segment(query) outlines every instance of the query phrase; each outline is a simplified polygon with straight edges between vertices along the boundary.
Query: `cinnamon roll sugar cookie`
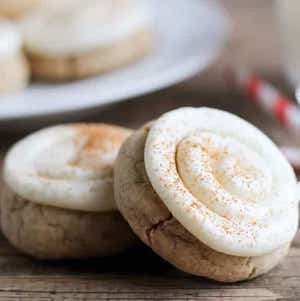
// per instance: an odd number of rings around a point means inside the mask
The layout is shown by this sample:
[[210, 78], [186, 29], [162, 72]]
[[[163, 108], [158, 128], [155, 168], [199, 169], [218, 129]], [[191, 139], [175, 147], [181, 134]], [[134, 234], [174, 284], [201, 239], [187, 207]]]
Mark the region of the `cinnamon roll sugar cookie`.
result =
[[0, 19], [0, 72], [1, 76], [0, 87], [0, 94], [17, 91], [22, 89], [27, 85], [29, 78], [29, 68], [26, 60], [22, 52], [22, 39], [19, 32], [17, 28], [14, 24], [9, 21], [4, 19]]
[[72, 80], [107, 72], [135, 61], [147, 54], [151, 47], [151, 34], [149, 30], [149, 17], [142, 1], [132, 0], [90, 0], [86, 1], [78, 0], [63, 0], [55, 3], [47, 3], [23, 20], [22, 24], [25, 40], [25, 47], [31, 63], [33, 76], [37, 78], [55, 81]]
[[135, 132], [122, 146], [115, 165], [115, 198], [120, 211], [137, 235], [158, 254], [175, 266], [186, 272], [220, 281], [231, 282], [249, 279], [267, 272], [283, 259], [296, 232], [298, 224], [297, 182], [292, 168], [271, 140], [249, 123], [229, 113], [214, 109], [204, 108], [182, 108], [165, 114], [152, 123]]
[[115, 254], [132, 246], [135, 241], [135, 236], [116, 208], [113, 195], [113, 165], [121, 143], [132, 132], [124, 128], [102, 124], [71, 124], [47, 128], [30, 135], [19, 142], [8, 152], [4, 164], [4, 179], [5, 185], [1, 201], [1, 225], [4, 234], [12, 244], [23, 252], [42, 259], [63, 259], [95, 257]]

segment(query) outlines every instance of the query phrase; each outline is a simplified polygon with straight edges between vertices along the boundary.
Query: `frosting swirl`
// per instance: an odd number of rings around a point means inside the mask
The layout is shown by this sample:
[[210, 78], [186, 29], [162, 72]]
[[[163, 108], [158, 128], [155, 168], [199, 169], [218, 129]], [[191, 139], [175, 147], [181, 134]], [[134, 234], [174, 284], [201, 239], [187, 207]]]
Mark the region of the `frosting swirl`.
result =
[[14, 55], [21, 50], [22, 44], [22, 40], [17, 28], [14, 24], [6, 20], [2, 19], [0, 19], [0, 58], [5, 58]]
[[109, 46], [138, 32], [147, 26], [149, 19], [146, 10], [141, 1], [131, 0], [89, 0], [85, 1], [79, 0], [59, 0], [61, 1], [47, 2], [32, 14], [27, 16], [22, 22], [22, 26], [25, 38], [25, 45], [28, 50], [34, 53], [53, 55], [70, 55], [93, 50], [99, 47], [104, 47]]
[[242, 256], [259, 256], [273, 251], [282, 245], [291, 241], [297, 229], [298, 221], [298, 205], [296, 193], [296, 179], [292, 168], [271, 140], [256, 128], [245, 121], [229, 113], [214, 109], [204, 108], [182, 108], [168, 113], [156, 120], [151, 128], [146, 141], [145, 150], [145, 167], [151, 183], [154, 189], [176, 219], [197, 238], [214, 250], [231, 255]]
[[113, 164], [121, 144], [131, 131], [119, 127], [104, 125], [89, 125], [80, 124], [76, 125], [62, 125], [48, 128], [37, 132], [25, 138], [16, 144], [9, 152], [6, 157], [4, 167], [4, 178], [6, 182], [13, 191], [25, 199], [42, 204], [70, 209], [86, 211], [106, 211], [115, 209], [112, 184], [113, 179]]

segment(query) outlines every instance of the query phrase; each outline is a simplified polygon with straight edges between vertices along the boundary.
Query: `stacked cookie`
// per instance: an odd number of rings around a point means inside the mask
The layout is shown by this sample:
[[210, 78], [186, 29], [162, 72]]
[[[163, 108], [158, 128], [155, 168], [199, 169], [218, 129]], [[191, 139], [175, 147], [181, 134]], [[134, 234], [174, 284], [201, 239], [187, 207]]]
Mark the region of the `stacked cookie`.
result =
[[19, 250], [39, 258], [80, 258], [110, 255], [134, 245], [136, 241], [133, 233], [163, 258], [185, 272], [224, 282], [232, 282], [250, 279], [267, 272], [275, 266], [285, 257], [298, 227], [298, 189], [295, 175], [291, 167], [271, 140], [256, 128], [240, 118], [223, 111], [205, 108], [183, 108], [166, 113], [150, 123], [133, 132], [115, 126], [74, 124], [49, 128], [31, 135], [15, 145], [9, 152], [5, 160], [4, 173], [5, 187], [1, 202], [1, 223], [4, 234]]
[[132, 0], [91, 0], [87, 1], [77, 0], [65, 0], [58, 3], [47, 3], [23, 20], [23, 28], [25, 43], [25, 49], [28, 55], [34, 78], [56, 81], [77, 79], [106, 72], [136, 60], [146, 54], [150, 48], [150, 34], [148, 30], [148, 17], [144, 8], [140, 1]]
[[279, 263], [286, 254], [297, 229], [298, 217], [296, 190], [296, 180], [293, 170], [274, 144], [257, 129], [245, 121], [229, 113], [217, 110], [204, 108], [183, 108], [165, 114], [152, 123], [141, 128], [125, 141], [118, 156], [115, 169], [115, 196], [118, 208], [139, 237], [158, 254], [183, 271], [220, 281], [231, 282], [249, 279], [264, 273]]
[[[136, 61], [145, 56], [151, 50], [151, 34], [149, 28], [149, 18], [147, 10], [141, 1], [133, 0], [90, 0], [86, 1], [78, 0], [57, 0], [53, 1], [40, 1], [34, 5], [30, 5], [25, 1], [31, 8], [25, 9], [25, 4], [20, 3], [19, 11], [26, 11], [18, 22], [18, 28], [24, 44], [20, 43], [19, 48], [23, 48], [29, 63], [30, 70], [33, 78], [40, 80], [45, 80], [57, 82], [75, 80], [105, 73]], [[0, 4], [0, 15], [10, 16], [14, 13], [8, 13]], [[17, 4], [13, 1], [11, 10], [17, 10]], [[2, 27], [0, 22], [0, 33]]]

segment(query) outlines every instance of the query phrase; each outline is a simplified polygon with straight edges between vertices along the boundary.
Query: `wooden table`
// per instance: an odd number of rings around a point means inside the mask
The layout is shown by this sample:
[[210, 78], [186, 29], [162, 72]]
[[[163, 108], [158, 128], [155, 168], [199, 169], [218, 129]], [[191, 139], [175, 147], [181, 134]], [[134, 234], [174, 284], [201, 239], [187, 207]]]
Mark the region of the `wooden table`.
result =
[[[248, 282], [228, 285], [221, 284], [185, 274], [177, 270], [162, 260], [145, 247], [116, 257], [90, 261], [49, 263], [35, 261], [20, 254], [7, 243], [4, 238], [0, 238], [0, 301], [15, 300], [114, 300], [251, 300], [300, 300], [300, 233], [294, 243], [286, 260], [269, 274]], [[279, 56], [280, 55], [275, 23], [271, 8], [273, 2], [269, 0], [253, 0], [249, 1], [239, 0], [222, 0], [229, 9], [234, 21], [234, 33], [221, 58], [206, 72], [184, 83], [158, 93], [109, 107], [100, 113], [83, 112], [79, 119], [86, 120], [88, 114], [88, 120], [110, 122], [135, 127], [165, 111], [181, 106], [196, 105], [206, 105], [226, 109], [247, 118], [265, 131], [279, 144], [298, 145], [297, 137], [285, 132], [276, 122], [262, 113], [245, 101], [244, 96], [237, 90], [225, 84], [221, 75], [225, 65], [240, 62], [248, 65], [289, 93], [288, 87], [282, 79]], [[4, 151], [16, 137], [12, 138], [2, 134], [1, 146]], [[62, 121], [59, 115], [56, 120]]]

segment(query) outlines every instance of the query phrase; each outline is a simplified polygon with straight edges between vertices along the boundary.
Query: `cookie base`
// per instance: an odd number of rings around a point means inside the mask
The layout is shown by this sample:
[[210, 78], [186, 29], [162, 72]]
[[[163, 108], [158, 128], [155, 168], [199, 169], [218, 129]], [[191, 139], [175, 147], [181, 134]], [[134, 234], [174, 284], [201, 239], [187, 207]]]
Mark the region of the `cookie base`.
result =
[[1, 224], [3, 233], [12, 244], [21, 251], [36, 258], [45, 260], [62, 259], [90, 258], [113, 255], [132, 247], [137, 241], [136, 237], [128, 225], [117, 210], [113, 211], [97, 213], [76, 211], [47, 206], [34, 203], [24, 199], [17, 195], [5, 184], [2, 196], [1, 203]]
[[110, 47], [97, 49], [90, 52], [76, 55], [59, 57], [49, 56], [28, 52], [29, 61], [31, 66], [33, 77], [37, 79], [58, 82], [80, 79], [91, 76], [106, 73], [134, 62], [143, 57], [151, 50], [151, 34], [146, 31], [141, 31], [133, 36]]
[[241, 257], [228, 255], [215, 251], [201, 242], [190, 233], [174, 218], [153, 189], [148, 179], [144, 165], [144, 147], [148, 131], [147, 126], [134, 133], [123, 145], [121, 149], [117, 160], [115, 164], [115, 176], [114, 183], [115, 198], [119, 209], [134, 231], [144, 243], [151, 247], [157, 254], [178, 268], [188, 273], [209, 278], [222, 282], [234, 282], [251, 279], [267, 272], [275, 266], [284, 258], [287, 253], [289, 248], [289, 244], [284, 245], [280, 248], [269, 254], [263, 256], [253, 257]]

